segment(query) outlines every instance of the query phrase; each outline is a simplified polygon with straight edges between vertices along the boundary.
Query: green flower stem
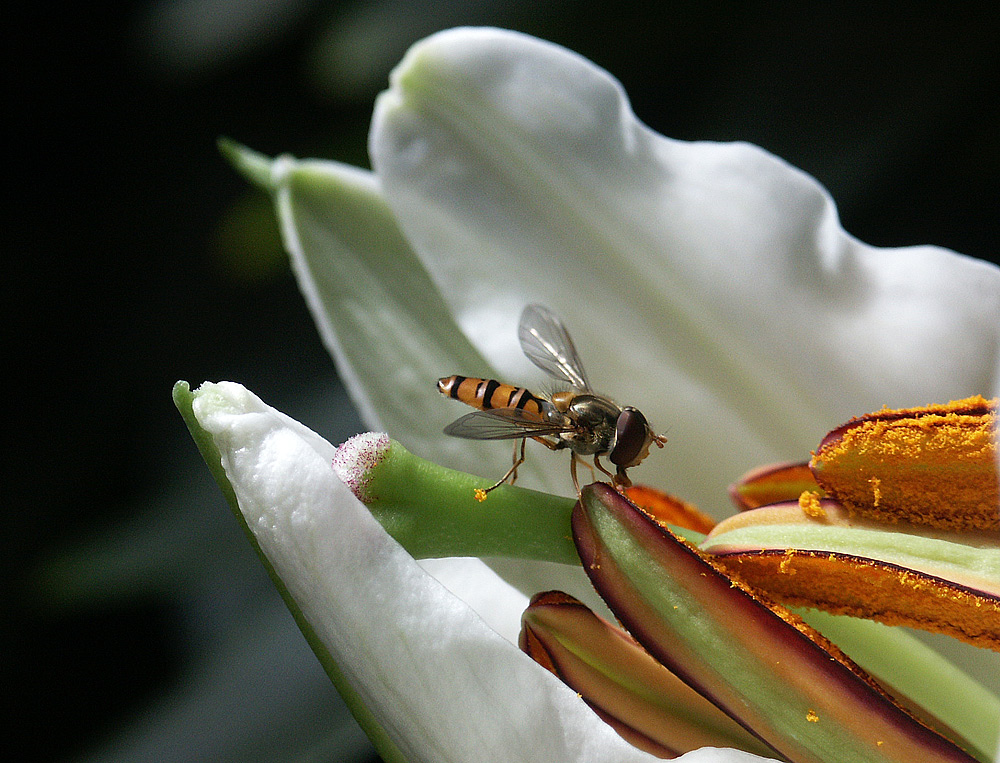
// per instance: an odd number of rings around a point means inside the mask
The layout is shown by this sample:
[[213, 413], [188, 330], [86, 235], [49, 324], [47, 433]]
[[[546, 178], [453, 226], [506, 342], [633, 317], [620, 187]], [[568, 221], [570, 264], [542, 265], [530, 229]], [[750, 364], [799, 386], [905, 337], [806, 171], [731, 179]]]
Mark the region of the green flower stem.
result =
[[521, 558], [579, 565], [579, 558], [572, 540], [570, 520], [575, 500], [505, 484], [490, 492], [482, 503], [475, 499], [475, 490], [490, 487], [491, 481], [442, 467], [413, 455], [395, 441], [390, 441], [390, 446], [365, 476], [364, 501], [381, 525], [416, 558], [430, 558], [464, 556]]

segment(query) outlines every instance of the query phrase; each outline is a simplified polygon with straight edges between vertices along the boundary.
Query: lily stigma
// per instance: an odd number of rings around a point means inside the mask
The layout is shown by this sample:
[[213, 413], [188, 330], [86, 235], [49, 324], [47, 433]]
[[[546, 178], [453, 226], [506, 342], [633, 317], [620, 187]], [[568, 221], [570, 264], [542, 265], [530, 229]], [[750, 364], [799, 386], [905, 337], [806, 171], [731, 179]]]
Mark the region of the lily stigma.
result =
[[[752, 145], [672, 142], [640, 124], [611, 75], [563, 48], [492, 28], [438, 33], [410, 49], [376, 106], [370, 141], [372, 173], [331, 162], [268, 158], [229, 143], [224, 148], [237, 168], [273, 195], [301, 289], [353, 398], [373, 431], [337, 448], [232, 383], [175, 388], [177, 405], [318, 656], [385, 760], [649, 760], [673, 754], [695, 761], [993, 760], [1000, 728], [1000, 699], [907, 632], [838, 612], [941, 630], [981, 646], [984, 671], [997, 662], [996, 403], [976, 396], [1000, 392], [1000, 270], [933, 246], [876, 250], [844, 233], [826, 191], [805, 175]], [[643, 511], [604, 483], [584, 484], [577, 502], [561, 454], [529, 453], [514, 485], [500, 485], [481, 503], [472, 497], [510, 467], [510, 448], [442, 435], [456, 411], [434, 393], [435, 380], [450, 372], [519, 383], [533, 378], [516, 342], [516, 316], [531, 302], [552, 307], [570, 327], [596, 387], [637, 405], [671, 440], [628, 474], [656, 491], [630, 493]], [[727, 484], [745, 475], [733, 491], [746, 510], [703, 534], [682, 527], [693, 513], [661, 489], [720, 516]], [[754, 466], [800, 461], [755, 473]]]

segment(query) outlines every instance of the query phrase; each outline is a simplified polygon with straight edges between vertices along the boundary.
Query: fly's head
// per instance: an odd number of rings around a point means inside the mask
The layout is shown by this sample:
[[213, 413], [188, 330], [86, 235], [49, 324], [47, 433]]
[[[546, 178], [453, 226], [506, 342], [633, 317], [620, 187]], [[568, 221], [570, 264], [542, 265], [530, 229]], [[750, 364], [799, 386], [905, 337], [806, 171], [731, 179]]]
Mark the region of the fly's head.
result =
[[644, 415], [636, 408], [629, 406], [622, 409], [616, 420], [615, 427], [615, 437], [608, 456], [610, 461], [617, 466], [619, 475], [624, 477], [624, 470], [637, 465], [648, 456], [650, 447], [653, 443], [662, 448], [667, 439], [654, 433]]

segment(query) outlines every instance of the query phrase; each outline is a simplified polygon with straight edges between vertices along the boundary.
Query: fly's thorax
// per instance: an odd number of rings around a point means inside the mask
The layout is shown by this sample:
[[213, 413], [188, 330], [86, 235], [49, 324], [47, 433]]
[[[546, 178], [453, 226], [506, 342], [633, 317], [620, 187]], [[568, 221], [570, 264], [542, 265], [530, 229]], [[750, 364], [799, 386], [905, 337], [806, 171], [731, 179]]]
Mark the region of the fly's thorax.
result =
[[569, 411], [570, 407], [579, 394], [571, 390], [560, 390], [552, 393], [549, 397], [554, 408], [561, 413], [565, 413]]
[[562, 434], [561, 438], [567, 441], [571, 449], [579, 455], [599, 455], [607, 453], [614, 445], [616, 430], [616, 423], [621, 412], [621, 408], [609, 399], [601, 396], [589, 394], [578, 394], [573, 397], [566, 414], [574, 427], [574, 431]]

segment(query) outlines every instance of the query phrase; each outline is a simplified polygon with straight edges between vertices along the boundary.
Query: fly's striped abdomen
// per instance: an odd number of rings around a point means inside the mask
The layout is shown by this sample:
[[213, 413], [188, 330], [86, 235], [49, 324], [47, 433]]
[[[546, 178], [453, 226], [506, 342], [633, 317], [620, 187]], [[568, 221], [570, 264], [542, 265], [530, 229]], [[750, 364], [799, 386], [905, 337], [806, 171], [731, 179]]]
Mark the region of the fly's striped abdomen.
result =
[[526, 388], [503, 384], [495, 380], [455, 375], [438, 380], [438, 389], [443, 394], [480, 410], [499, 408], [518, 408], [529, 414], [533, 414], [541, 418], [543, 401], [535, 396]]

